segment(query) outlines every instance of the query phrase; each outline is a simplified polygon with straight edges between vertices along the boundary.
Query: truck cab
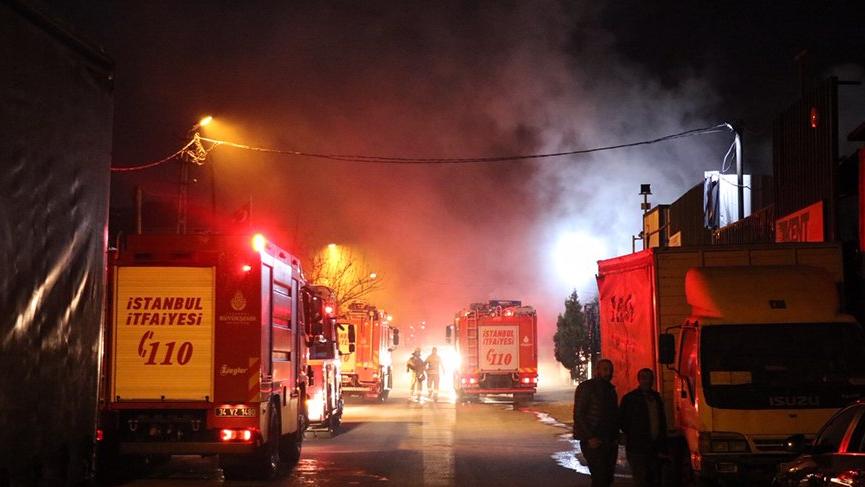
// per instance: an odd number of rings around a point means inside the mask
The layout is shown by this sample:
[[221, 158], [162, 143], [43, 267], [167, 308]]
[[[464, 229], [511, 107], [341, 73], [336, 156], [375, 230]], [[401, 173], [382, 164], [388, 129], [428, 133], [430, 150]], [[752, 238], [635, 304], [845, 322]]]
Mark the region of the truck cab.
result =
[[341, 422], [343, 411], [343, 402], [341, 384], [341, 363], [338, 345], [336, 312], [337, 306], [333, 291], [325, 286], [309, 286], [306, 304], [310, 308], [311, 324], [308, 343], [309, 357], [307, 362], [309, 381], [306, 401], [310, 427], [313, 432], [323, 431], [335, 433]]
[[668, 363], [675, 371], [672, 411], [674, 420], [686, 443], [691, 469], [699, 479], [735, 478], [761, 482], [773, 473], [777, 464], [791, 458], [785, 447], [787, 437], [797, 433], [811, 439], [830, 415], [865, 393], [865, 337], [860, 326], [852, 317], [839, 313], [838, 293], [831, 277], [825, 270], [806, 266], [775, 266], [745, 267], [690, 268], [685, 276], [685, 293], [692, 313], [681, 327], [676, 341], [671, 334], [659, 340], [662, 363]]
[[352, 303], [338, 324], [337, 330], [341, 360], [342, 387], [344, 395], [384, 401], [389, 397], [389, 393], [393, 386], [392, 351], [399, 345], [399, 330], [390, 324], [389, 316], [385, 311], [364, 303]]

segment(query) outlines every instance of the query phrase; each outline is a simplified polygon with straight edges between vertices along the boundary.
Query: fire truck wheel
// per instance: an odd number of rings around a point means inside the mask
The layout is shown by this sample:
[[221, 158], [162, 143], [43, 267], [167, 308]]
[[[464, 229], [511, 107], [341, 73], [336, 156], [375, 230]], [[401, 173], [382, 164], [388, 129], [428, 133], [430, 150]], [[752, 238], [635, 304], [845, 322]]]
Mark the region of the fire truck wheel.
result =
[[[280, 439], [281, 433], [279, 414], [271, 414], [268, 423], [268, 441], [261, 445], [257, 452], [247, 457], [240, 457], [220, 458], [220, 465], [227, 480], [245, 479], [264, 480], [270, 480], [279, 473], [281, 465], [281, 443]], [[279, 411], [273, 405], [271, 411]]]
[[293, 433], [282, 436], [280, 444], [279, 455], [282, 461], [290, 465], [297, 463], [300, 459], [303, 439], [303, 426], [299, 418], [297, 430]]
[[389, 394], [389, 390], [385, 389], [380, 392], [378, 399], [380, 402], [384, 402], [388, 400]]
[[332, 434], [336, 434], [341, 424], [341, 414], [335, 414], [330, 417], [328, 425], [328, 429]]
[[528, 393], [518, 393], [514, 395], [514, 404], [522, 404], [530, 402], [534, 400], [534, 394]]

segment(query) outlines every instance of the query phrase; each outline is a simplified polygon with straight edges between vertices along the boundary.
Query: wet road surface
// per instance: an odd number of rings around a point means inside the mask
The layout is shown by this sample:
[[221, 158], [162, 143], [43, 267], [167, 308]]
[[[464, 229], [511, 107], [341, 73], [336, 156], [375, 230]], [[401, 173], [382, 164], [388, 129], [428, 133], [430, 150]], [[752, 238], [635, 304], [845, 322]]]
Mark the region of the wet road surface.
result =
[[[568, 429], [553, 418], [532, 408], [532, 404], [516, 407], [503, 401], [486, 400], [482, 403], [458, 404], [451, 402], [408, 402], [404, 396], [395, 395], [385, 404], [351, 403], [347, 405], [342, 428], [335, 437], [307, 438], [304, 443], [302, 457], [297, 465], [270, 482], [224, 481], [214, 458], [176, 457], [147, 476], [124, 484], [138, 486], [310, 486], [379, 486], [383, 485], [406, 486], [528, 486], [591, 485], [575, 443], [571, 441]], [[616, 485], [630, 486], [630, 479], [619, 475]], [[623, 463], [618, 470], [625, 474]]]

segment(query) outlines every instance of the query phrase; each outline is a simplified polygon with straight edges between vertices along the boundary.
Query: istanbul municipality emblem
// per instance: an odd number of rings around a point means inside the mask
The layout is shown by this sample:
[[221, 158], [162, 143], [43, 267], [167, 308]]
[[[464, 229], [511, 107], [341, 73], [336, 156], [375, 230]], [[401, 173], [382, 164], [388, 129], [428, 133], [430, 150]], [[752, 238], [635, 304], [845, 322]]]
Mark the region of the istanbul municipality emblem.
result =
[[232, 309], [236, 311], [241, 311], [246, 308], [247, 301], [239, 289], [234, 295], [230, 302]]

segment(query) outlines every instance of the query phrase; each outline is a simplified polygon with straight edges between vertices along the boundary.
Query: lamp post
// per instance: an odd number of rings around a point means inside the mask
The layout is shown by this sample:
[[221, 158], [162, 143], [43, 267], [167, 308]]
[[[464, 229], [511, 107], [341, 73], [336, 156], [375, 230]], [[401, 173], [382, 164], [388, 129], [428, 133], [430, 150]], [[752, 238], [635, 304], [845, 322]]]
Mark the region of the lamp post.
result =
[[[180, 168], [179, 185], [177, 207], [177, 220], [176, 233], [181, 234], [185, 234], [187, 230], [189, 189], [189, 185], [190, 161], [183, 157], [180, 158]], [[213, 116], [207, 115], [199, 120], [186, 134], [192, 133], [199, 129], [208, 125], [213, 121]], [[212, 193], [212, 198], [215, 212], [215, 189]]]

